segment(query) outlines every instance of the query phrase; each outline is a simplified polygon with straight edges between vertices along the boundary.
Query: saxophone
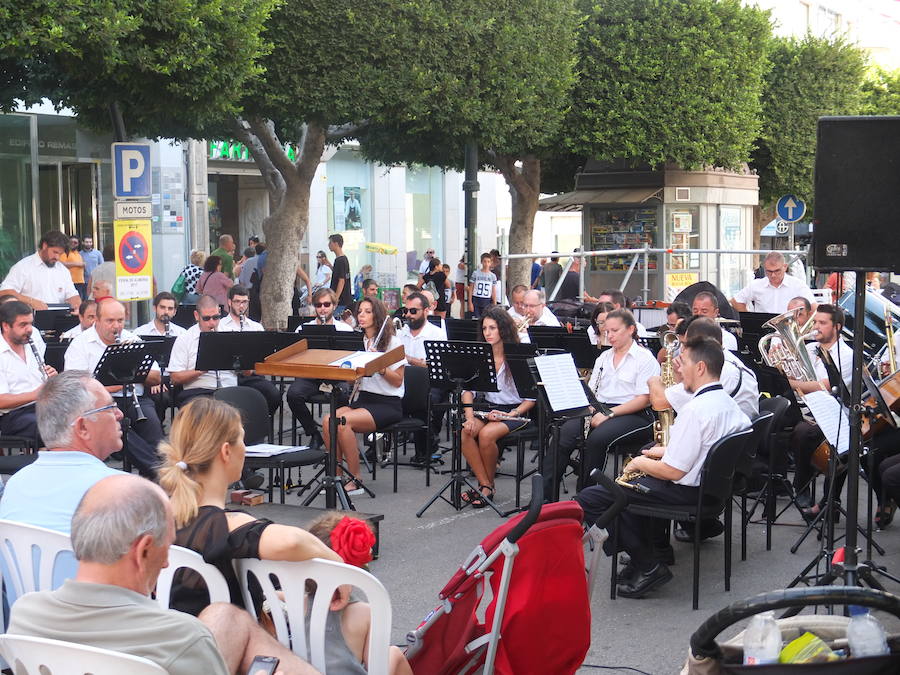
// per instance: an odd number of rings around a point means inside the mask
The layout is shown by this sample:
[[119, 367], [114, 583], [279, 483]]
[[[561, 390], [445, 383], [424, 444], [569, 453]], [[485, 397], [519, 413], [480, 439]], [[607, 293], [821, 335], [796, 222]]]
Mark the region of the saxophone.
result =
[[[680, 344], [675, 332], [669, 331], [662, 334], [660, 340], [666, 352], [665, 359], [661, 367], [661, 376], [662, 384], [666, 387], [676, 384], [673, 361], [675, 352]], [[654, 444], [664, 447], [668, 445], [670, 429], [674, 421], [674, 410], [670, 408], [656, 410], [659, 419], [654, 423]], [[640, 486], [632, 483], [637, 479], [646, 475], [643, 471], [628, 471], [624, 470], [615, 482], [619, 485], [640, 491]], [[632, 457], [628, 456], [625, 462], [626, 467]]]

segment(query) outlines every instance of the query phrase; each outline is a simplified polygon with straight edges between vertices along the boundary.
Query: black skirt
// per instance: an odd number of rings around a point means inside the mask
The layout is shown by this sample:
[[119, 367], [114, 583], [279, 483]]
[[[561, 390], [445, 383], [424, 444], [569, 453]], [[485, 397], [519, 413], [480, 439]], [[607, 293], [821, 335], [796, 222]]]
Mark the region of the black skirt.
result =
[[401, 420], [403, 416], [402, 409], [402, 402], [400, 397], [384, 395], [366, 391], [360, 391], [355, 401], [348, 406], [353, 409], [365, 409], [372, 415], [377, 429], [381, 429]]
[[[500, 423], [506, 425], [510, 433], [520, 430], [529, 425], [531, 423], [526, 420], [501, 420]], [[484, 404], [488, 406], [490, 410], [498, 410], [504, 412], [509, 412], [516, 408], [517, 404], [495, 404], [484, 401]], [[488, 423], [492, 423], [487, 420], [482, 420]]]

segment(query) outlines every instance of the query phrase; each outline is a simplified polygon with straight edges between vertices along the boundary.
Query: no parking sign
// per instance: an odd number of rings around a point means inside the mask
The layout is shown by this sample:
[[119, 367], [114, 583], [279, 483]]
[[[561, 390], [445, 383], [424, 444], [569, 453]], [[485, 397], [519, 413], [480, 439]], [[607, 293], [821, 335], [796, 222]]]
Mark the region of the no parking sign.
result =
[[114, 223], [116, 254], [116, 297], [121, 301], [139, 300], [152, 298], [152, 243], [151, 221], [147, 219], [116, 219]]

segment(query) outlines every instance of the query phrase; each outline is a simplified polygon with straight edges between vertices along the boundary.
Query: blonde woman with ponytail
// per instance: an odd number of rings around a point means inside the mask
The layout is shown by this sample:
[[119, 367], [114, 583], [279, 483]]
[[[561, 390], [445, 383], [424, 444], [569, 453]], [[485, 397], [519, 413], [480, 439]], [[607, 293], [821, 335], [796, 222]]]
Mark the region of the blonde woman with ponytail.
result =
[[[182, 408], [174, 419], [169, 439], [160, 444], [160, 452], [166, 457], [159, 473], [161, 485], [170, 496], [177, 527], [176, 544], [196, 551], [221, 571], [228, 583], [233, 604], [244, 607], [239, 585], [231, 560], [239, 558], [296, 561], [318, 558], [341, 561], [340, 557], [313, 535], [300, 528], [277, 524], [265, 519], [256, 519], [243, 511], [226, 509], [226, 496], [229, 486], [240, 478], [244, 460], [243, 430], [239, 412], [229, 404], [206, 397], [197, 397]], [[210, 602], [205, 587], [197, 575], [187, 572], [178, 572], [173, 585], [172, 608], [196, 615]]]

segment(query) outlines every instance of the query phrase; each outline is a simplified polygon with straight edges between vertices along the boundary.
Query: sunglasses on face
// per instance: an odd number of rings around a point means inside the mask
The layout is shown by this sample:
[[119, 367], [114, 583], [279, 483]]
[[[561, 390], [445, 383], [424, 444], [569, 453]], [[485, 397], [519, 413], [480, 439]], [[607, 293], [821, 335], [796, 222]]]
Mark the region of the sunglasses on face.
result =
[[320, 308], [324, 307], [327, 308], [331, 307], [333, 303], [329, 301], [330, 302], [320, 302], [314, 303], [314, 307], [316, 308]]
[[207, 322], [213, 321], [217, 321], [221, 319], [220, 315], [216, 314], [216, 315], [205, 316], [201, 316], [199, 320]]
[[405, 312], [413, 315], [418, 314], [418, 313], [423, 311], [422, 309], [418, 308], [407, 308], [406, 307]]

